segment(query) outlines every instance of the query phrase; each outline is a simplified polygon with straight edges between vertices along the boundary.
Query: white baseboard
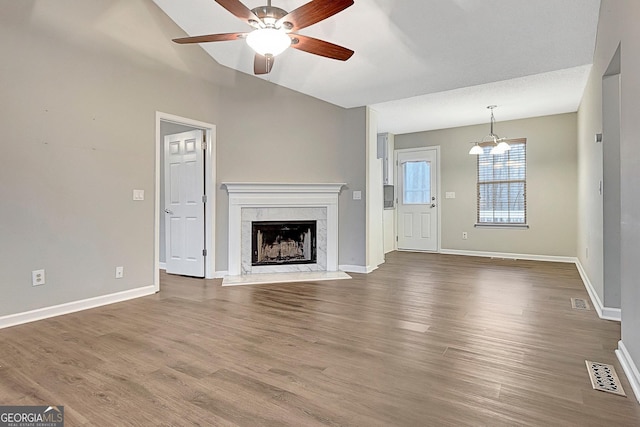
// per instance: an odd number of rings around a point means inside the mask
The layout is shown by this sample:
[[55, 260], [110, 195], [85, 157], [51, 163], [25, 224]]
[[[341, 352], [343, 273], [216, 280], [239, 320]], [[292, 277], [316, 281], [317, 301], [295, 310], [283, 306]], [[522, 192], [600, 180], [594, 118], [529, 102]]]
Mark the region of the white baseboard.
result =
[[550, 262], [575, 263], [578, 259], [574, 257], [527, 254], [507, 253], [497, 252], [473, 251], [466, 250], [441, 249], [439, 253], [444, 254], [469, 256], [484, 257], [507, 259], [520, 260], [545, 261]]
[[618, 341], [618, 348], [615, 352], [618, 359], [629, 381], [635, 396], [640, 404], [640, 372], [627, 350], [622, 340]]
[[621, 308], [612, 308], [604, 306], [595, 289], [590, 281], [586, 272], [578, 259], [576, 259], [575, 263], [582, 280], [591, 300], [592, 304], [596, 310], [598, 315], [602, 319], [621, 322]]
[[372, 272], [376, 269], [378, 268], [378, 266], [372, 267], [374, 266], [369, 266], [349, 265], [339, 265], [339, 270], [346, 272], [365, 274], [368, 274]]
[[166, 270], [166, 263], [164, 262], [159, 262], [159, 269], [167, 271]]
[[614, 321], [621, 322], [621, 309], [619, 308], [602, 307], [602, 314], [600, 317], [605, 320], [610, 320]]
[[25, 312], [8, 315], [0, 317], [0, 329], [62, 315], [102, 306], [154, 294], [157, 291], [154, 285], [129, 290], [107, 295], [46, 307]]
[[228, 271], [215, 271], [214, 276], [214, 278], [225, 278], [223, 277], [228, 276]]
[[374, 271], [379, 268], [379, 265], [375, 265], [377, 266], [367, 266], [366, 269], [366, 273], [368, 274]]

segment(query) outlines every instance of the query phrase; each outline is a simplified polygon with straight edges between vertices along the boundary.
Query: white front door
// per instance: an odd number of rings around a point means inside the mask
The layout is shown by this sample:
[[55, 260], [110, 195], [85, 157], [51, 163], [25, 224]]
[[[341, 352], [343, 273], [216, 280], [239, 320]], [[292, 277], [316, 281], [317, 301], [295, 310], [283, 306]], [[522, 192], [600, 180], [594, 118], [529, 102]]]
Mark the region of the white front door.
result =
[[165, 233], [166, 273], [198, 277], [204, 277], [204, 250], [205, 246], [204, 223], [204, 195], [203, 136], [204, 132], [200, 129], [187, 132], [165, 136], [164, 147], [165, 159], [164, 163], [165, 173]]
[[438, 200], [437, 187], [437, 148], [426, 148], [423, 149], [397, 150], [397, 172], [398, 194], [397, 217], [398, 250], [438, 251], [438, 211], [437, 206]]

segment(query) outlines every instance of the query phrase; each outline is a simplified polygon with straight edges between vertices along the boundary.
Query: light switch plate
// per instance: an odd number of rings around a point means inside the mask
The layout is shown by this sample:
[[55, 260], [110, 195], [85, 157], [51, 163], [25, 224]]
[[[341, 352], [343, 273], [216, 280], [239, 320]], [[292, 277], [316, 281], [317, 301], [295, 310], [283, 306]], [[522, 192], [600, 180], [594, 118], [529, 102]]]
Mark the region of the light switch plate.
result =
[[353, 200], [361, 200], [362, 198], [361, 191], [357, 190], [358, 191], [353, 191]]
[[448, 199], [455, 199], [456, 195], [455, 196], [455, 192], [446, 192], [445, 194], [445, 198]]
[[133, 200], [136, 201], [140, 201], [144, 200], [144, 190], [136, 189], [134, 189], [133, 192]]

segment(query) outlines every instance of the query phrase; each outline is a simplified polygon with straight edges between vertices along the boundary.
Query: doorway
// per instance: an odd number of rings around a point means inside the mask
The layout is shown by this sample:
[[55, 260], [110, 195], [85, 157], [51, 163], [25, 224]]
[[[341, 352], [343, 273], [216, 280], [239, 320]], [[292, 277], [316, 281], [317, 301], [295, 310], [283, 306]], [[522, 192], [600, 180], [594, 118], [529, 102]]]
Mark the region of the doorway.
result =
[[162, 203], [164, 199], [164, 139], [165, 135], [187, 131], [200, 130], [204, 136], [203, 154], [204, 193], [202, 198], [204, 205], [204, 220], [201, 229], [203, 246], [204, 268], [204, 277], [210, 279], [215, 277], [215, 191], [216, 129], [215, 125], [166, 113], [156, 112], [155, 186], [154, 282], [157, 291], [159, 291], [159, 270], [166, 267], [166, 258], [162, 261], [166, 239], [165, 232], [165, 207]]
[[167, 134], [163, 128], [173, 127], [174, 124], [161, 122], [161, 130], [164, 135], [164, 141], [161, 177], [163, 184], [161, 191], [161, 207], [165, 215], [160, 214], [160, 262], [164, 261], [166, 273], [196, 277], [204, 277], [204, 262], [206, 255], [204, 217], [206, 202], [204, 190], [204, 168], [205, 138], [203, 129], [193, 129]]
[[398, 250], [438, 252], [440, 237], [439, 212], [439, 147], [427, 147], [425, 148], [396, 150], [396, 181], [398, 185], [397, 202], [396, 234]]

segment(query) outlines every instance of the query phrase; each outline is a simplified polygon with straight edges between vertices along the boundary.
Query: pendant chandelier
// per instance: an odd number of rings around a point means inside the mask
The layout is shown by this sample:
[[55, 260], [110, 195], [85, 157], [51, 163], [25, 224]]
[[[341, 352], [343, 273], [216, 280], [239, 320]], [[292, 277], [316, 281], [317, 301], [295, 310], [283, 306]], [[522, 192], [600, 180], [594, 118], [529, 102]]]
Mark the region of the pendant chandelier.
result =
[[491, 110], [490, 125], [490, 134], [486, 136], [479, 142], [473, 142], [474, 146], [470, 149], [469, 154], [472, 155], [480, 155], [485, 153], [483, 147], [492, 145], [490, 152], [491, 155], [496, 155], [503, 154], [511, 148], [507, 142], [505, 142], [506, 138], [500, 138], [494, 132], [494, 126], [495, 120], [493, 111], [498, 105], [490, 105], [486, 108]]

